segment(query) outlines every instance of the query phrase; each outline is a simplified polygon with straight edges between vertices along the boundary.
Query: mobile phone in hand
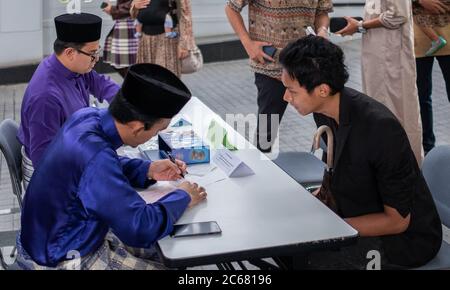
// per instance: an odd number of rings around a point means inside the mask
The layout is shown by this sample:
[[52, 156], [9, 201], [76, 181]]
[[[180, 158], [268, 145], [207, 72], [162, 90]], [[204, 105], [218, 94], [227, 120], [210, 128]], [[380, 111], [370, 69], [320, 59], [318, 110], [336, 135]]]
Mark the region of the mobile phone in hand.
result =
[[276, 54], [277, 50], [274, 46], [263, 46], [262, 49], [264, 53], [272, 58], [274, 58], [275, 54]]
[[[335, 33], [343, 29], [347, 26], [348, 22], [347, 21], [344, 17], [334, 17], [330, 18], [330, 31], [333, 33]], [[360, 17], [359, 17], [351, 17], [354, 19], [358, 21], [360, 21], [364, 19]]]
[[305, 26], [305, 32], [307, 36], [311, 35], [315, 36], [317, 35], [315, 31], [311, 26], [307, 26], [306, 28]]
[[100, 7], [101, 9], [105, 9], [109, 4], [105, 2], [102, 2]]

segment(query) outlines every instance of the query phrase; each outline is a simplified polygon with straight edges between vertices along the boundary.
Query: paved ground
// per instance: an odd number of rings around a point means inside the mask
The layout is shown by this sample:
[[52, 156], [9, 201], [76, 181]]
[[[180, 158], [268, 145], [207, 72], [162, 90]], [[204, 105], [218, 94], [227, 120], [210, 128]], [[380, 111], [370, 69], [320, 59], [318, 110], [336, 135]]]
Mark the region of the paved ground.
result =
[[[194, 95], [198, 97], [213, 110], [223, 117], [227, 114], [233, 114], [240, 113], [245, 115], [256, 112], [256, 90], [253, 75], [250, 71], [246, 60], [207, 64], [201, 72], [185, 76], [184, 80], [191, 89]], [[312, 136], [315, 129], [314, 123], [311, 117], [301, 117], [290, 107], [286, 113], [280, 128], [280, 151], [310, 151]], [[438, 144], [450, 144], [450, 105], [445, 94], [445, 85], [440, 70], [436, 64], [433, 72], [434, 82], [433, 94], [435, 121], [435, 127]], [[10, 118], [20, 122], [20, 107], [26, 84], [16, 84], [18, 85], [0, 86], [0, 120]], [[361, 90], [360, 56], [360, 41], [349, 41], [341, 44], [345, 51], [347, 59], [347, 64], [351, 75], [348, 86]], [[17, 203], [13, 197], [7, 167], [2, 157], [0, 157], [0, 209], [17, 207]], [[19, 228], [19, 215], [10, 216], [0, 216], [0, 232]], [[118, 81], [122, 79], [117, 75], [111, 75]]]

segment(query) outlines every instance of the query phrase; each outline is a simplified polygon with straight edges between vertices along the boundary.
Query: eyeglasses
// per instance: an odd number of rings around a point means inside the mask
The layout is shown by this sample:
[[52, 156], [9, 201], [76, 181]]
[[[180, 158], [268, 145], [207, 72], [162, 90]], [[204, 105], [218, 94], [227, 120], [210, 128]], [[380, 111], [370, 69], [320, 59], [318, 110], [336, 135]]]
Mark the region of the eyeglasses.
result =
[[78, 52], [91, 58], [91, 62], [94, 62], [99, 58], [100, 54], [100, 47], [98, 51], [97, 49], [97, 51], [93, 53], [89, 53], [85, 52], [84, 51], [80, 49], [76, 49], [77, 51]]

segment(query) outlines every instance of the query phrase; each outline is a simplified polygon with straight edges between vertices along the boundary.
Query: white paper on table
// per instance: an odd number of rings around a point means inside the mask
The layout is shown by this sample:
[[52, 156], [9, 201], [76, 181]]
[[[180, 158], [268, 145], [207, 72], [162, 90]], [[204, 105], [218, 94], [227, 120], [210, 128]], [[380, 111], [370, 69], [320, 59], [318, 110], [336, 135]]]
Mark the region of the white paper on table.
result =
[[230, 151], [226, 149], [218, 149], [213, 157], [213, 161], [219, 168], [223, 170], [227, 176], [232, 177], [243, 177], [253, 175], [255, 174], [253, 170], [246, 164]]
[[207, 187], [211, 185], [227, 179], [229, 178], [220, 170], [215, 169], [211, 171], [207, 174], [203, 176], [190, 175], [190, 174], [186, 175], [185, 178], [186, 180], [191, 182], [196, 183], [200, 186], [204, 187], [207, 191]]
[[206, 163], [208, 164], [201, 164], [189, 165], [187, 168], [188, 174], [193, 176], [197, 176], [201, 177], [204, 176], [217, 169], [217, 166], [211, 163]]
[[157, 201], [163, 197], [177, 189], [179, 182], [172, 182], [162, 181], [164, 182], [159, 182], [145, 190], [139, 191], [139, 195], [144, 199], [147, 204], [153, 203]]
[[207, 191], [209, 186], [229, 178], [221, 171], [219, 170], [214, 170], [209, 173], [203, 176], [186, 175], [185, 179], [182, 179], [178, 181], [161, 181], [144, 190], [138, 192], [147, 204], [154, 203], [171, 192], [175, 191], [182, 182], [187, 181], [198, 184], [199, 186], [204, 187]]

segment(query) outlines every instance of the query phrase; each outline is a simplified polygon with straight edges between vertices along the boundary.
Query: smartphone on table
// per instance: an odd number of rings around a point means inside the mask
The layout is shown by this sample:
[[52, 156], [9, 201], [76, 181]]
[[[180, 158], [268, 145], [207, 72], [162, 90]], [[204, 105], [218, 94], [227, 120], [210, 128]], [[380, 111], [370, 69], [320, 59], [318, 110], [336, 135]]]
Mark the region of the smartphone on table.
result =
[[221, 229], [216, 221], [210, 221], [208, 222], [201, 222], [185, 224], [180, 224], [174, 225], [174, 229], [171, 236], [175, 238], [179, 237], [198, 236], [204, 235], [219, 234], [222, 232]]

